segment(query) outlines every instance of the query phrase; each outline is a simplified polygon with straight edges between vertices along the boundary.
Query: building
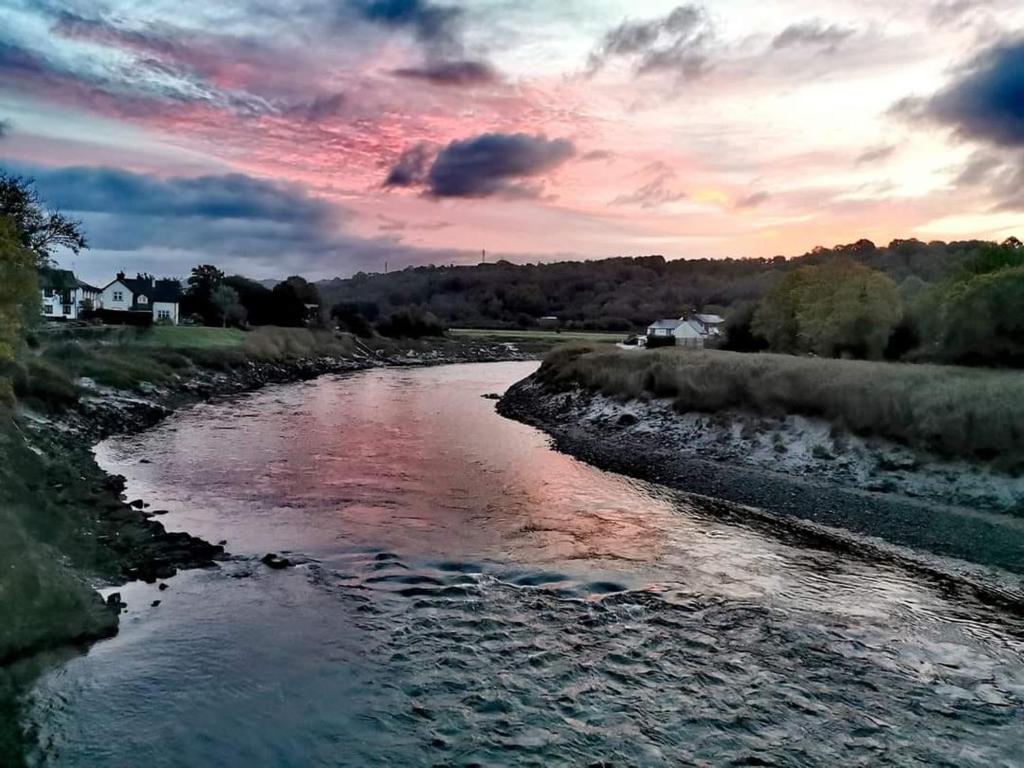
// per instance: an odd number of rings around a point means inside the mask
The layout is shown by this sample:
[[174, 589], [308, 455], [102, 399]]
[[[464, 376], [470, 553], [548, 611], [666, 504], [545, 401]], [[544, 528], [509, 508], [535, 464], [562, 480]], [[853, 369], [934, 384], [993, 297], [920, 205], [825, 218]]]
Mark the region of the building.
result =
[[71, 270], [44, 268], [39, 272], [39, 281], [42, 303], [42, 315], [50, 319], [73, 320], [80, 319], [83, 313], [95, 308], [100, 294], [100, 289], [76, 278]]
[[652, 347], [672, 345], [703, 348], [707, 341], [721, 335], [721, 329], [724, 324], [724, 318], [718, 315], [708, 314], [694, 314], [676, 319], [668, 319], [658, 320], [647, 327], [648, 346]]
[[119, 272], [115, 278], [103, 288], [98, 303], [101, 317], [108, 322], [124, 322], [130, 324], [147, 324], [153, 322], [168, 322], [176, 325], [179, 321], [179, 308], [181, 296], [181, 284], [175, 279], [155, 279], [150, 275], [137, 274], [136, 278], [127, 278], [124, 272]]

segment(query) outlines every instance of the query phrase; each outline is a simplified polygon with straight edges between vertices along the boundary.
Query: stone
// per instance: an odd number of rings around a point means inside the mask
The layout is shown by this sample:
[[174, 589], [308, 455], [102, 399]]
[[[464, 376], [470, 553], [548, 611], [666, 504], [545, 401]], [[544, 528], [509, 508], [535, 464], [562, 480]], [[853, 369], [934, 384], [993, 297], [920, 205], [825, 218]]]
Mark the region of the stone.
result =
[[291, 561], [286, 558], [275, 553], [268, 553], [261, 558], [261, 563], [272, 569], [282, 569], [290, 567], [292, 565]]

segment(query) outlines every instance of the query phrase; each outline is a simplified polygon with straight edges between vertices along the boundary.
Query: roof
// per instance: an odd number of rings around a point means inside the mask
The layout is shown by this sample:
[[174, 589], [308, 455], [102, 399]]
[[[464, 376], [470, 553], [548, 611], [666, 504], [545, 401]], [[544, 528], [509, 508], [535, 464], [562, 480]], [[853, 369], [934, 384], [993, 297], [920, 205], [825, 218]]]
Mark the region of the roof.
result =
[[139, 275], [135, 278], [126, 278], [121, 273], [103, 289], [118, 282], [126, 286], [133, 296], [134, 305], [138, 305], [137, 298], [143, 295], [147, 297], [148, 303], [158, 302], [167, 303], [179, 303], [182, 293], [180, 281], [173, 279], [153, 279], [152, 277]]
[[663, 319], [653, 322], [647, 329], [664, 329], [673, 330], [680, 325], [680, 319]]
[[58, 269], [46, 267], [39, 270], [39, 285], [41, 289], [63, 290], [72, 289], [77, 287], [77, 280], [71, 270]]
[[673, 334], [680, 338], [695, 338], [708, 336], [708, 333], [702, 324], [696, 320], [687, 320], [678, 324]]
[[697, 313], [696, 318], [700, 321], [708, 325], [717, 325], [725, 322], [725, 319], [719, 315], [715, 314], [703, 314]]
[[153, 287], [151, 299], [155, 302], [174, 303], [179, 303], [182, 294], [181, 285], [178, 280], [170, 279], [157, 279]]
[[81, 289], [98, 293], [101, 292], [102, 289], [87, 283], [79, 279], [76, 279], [76, 287]]

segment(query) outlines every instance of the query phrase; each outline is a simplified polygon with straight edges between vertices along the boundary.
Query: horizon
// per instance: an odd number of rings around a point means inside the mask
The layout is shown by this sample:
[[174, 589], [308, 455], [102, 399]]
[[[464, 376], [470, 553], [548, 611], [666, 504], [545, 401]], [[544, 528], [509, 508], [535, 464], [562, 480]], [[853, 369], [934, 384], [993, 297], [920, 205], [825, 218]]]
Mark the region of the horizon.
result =
[[661, 252], [668, 259], [795, 257], [817, 246], [869, 240], [1003, 240], [1024, 224], [1024, 7], [1005, 0], [945, 0], [893, 3], [828, 0], [807, 13], [793, 0], [678, 3], [572, 2], [553, 8], [541, 2], [398, 0], [311, 0], [286, 15], [246, 0], [211, 7], [193, 2], [7, 2], [0, 38], [0, 169], [34, 178], [44, 200], [83, 221], [91, 251], [57, 261], [92, 282], [120, 270], [184, 277], [195, 264], [206, 263], [262, 281], [299, 273], [314, 281], [433, 264], [473, 266], [481, 256], [519, 263], [605, 259]]

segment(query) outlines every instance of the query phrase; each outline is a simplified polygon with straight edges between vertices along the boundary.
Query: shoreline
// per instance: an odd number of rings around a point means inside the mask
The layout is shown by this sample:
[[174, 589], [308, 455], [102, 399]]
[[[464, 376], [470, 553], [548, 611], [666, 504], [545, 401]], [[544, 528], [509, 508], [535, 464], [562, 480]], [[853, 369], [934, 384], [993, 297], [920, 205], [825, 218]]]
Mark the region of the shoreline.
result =
[[117, 593], [103, 600], [96, 588], [113, 587], [135, 580], [155, 583], [185, 569], [218, 567], [218, 561], [231, 557], [223, 547], [182, 532], [167, 532], [146, 500], [126, 498], [124, 477], [106, 473], [95, 461], [94, 446], [105, 438], [147, 430], [178, 410], [199, 403], [255, 391], [269, 385], [296, 383], [324, 376], [387, 367], [415, 367], [481, 362], [532, 360], [538, 356], [505, 344], [460, 341], [388, 352], [367, 350], [343, 357], [300, 358], [281, 362], [250, 362], [227, 371], [200, 368], [166, 386], [144, 386], [140, 393], [90, 386], [75, 406], [55, 415], [20, 410], [11, 422], [12, 428], [0, 436], [0, 452], [7, 454], [11, 465], [4, 476], [7, 497], [13, 500], [0, 523], [24, 535], [6, 554], [11, 572], [0, 585], [2, 607], [20, 620], [0, 631], [0, 764], [21, 765], [23, 746], [18, 701], [41, 672], [71, 655], [84, 652], [93, 642], [116, 635], [121, 605]]
[[[714, 418], [703, 414], [692, 424], [694, 414], [676, 414], [666, 403], [631, 401], [624, 403], [583, 389], [550, 386], [534, 375], [510, 387], [496, 406], [501, 415], [538, 428], [550, 437], [556, 449], [599, 468], [656, 483], [699, 497], [703, 505], [726, 518], [804, 539], [810, 543], [902, 565], [1024, 616], [1024, 517], [945, 503], [931, 498], [900, 493], [893, 486], [868, 490], [855, 486], [853, 477], [815, 472], [812, 464], [774, 469], [740, 461], [734, 449], [700, 454], [692, 445], [694, 433], [704, 431], [714, 439]], [[716, 416], [724, 433], [740, 432], [737, 414]]]

